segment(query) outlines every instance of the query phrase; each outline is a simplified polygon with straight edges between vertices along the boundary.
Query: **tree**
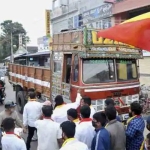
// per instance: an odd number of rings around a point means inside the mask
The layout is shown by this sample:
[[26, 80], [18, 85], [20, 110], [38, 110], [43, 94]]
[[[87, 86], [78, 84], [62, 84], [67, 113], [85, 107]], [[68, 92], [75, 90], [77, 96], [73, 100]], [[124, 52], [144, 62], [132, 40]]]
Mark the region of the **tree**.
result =
[[13, 41], [12, 44], [16, 46], [13, 50], [15, 53], [16, 49], [17, 51], [19, 47], [19, 34], [22, 34], [23, 39], [22, 40], [22, 41], [24, 45], [28, 43], [26, 42], [29, 42], [29, 37], [25, 34], [27, 34], [26, 30], [24, 29], [22, 24], [17, 22], [13, 22], [12, 20], [7, 20], [3, 22], [0, 25], [1, 25], [2, 35], [0, 35], [0, 47], [3, 49], [0, 49], [1, 53], [0, 51], [0, 57], [4, 58], [10, 55], [11, 53], [10, 48], [11, 50], [11, 35], [12, 33], [12, 37]]

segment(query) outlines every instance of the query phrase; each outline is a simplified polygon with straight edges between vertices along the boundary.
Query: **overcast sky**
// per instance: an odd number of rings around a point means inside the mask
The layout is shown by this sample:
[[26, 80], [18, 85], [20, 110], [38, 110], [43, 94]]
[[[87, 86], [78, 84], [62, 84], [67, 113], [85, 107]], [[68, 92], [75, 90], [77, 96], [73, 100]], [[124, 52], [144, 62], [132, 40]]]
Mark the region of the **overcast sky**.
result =
[[45, 9], [51, 9], [51, 1], [53, 0], [0, 0], [0, 22], [4, 21], [5, 20], [13, 20], [13, 22], [18, 21], [16, 22], [22, 23], [24, 27], [28, 33], [29, 38], [30, 36], [31, 41], [29, 45], [37, 45], [37, 38], [45, 35]]

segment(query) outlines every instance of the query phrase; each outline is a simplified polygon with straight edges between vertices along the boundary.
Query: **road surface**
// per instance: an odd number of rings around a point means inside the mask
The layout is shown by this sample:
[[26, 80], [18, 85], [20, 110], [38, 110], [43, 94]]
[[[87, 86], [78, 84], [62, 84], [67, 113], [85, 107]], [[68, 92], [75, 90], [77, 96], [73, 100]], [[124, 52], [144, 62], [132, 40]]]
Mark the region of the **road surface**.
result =
[[[13, 92], [13, 88], [12, 87], [8, 82], [7, 77], [6, 78], [6, 101], [9, 100], [11, 100], [15, 102], [16, 101], [15, 98], [15, 92]], [[37, 142], [32, 142], [31, 145], [31, 150], [37, 150]], [[148, 132], [145, 127], [144, 135], [145, 137], [148, 133]], [[1, 111], [5, 108], [3, 106], [0, 106], [0, 111]], [[24, 135], [24, 136], [26, 140], [26, 135]], [[19, 116], [22, 118], [22, 115]]]
[[[15, 96], [15, 92], [14, 92], [12, 87], [9, 83], [7, 79], [7, 76], [6, 79], [6, 102], [7, 100], [11, 100], [15, 102], [16, 102]], [[37, 150], [37, 141], [36, 143], [35, 141], [31, 143], [31, 150]], [[0, 106], [0, 111], [1, 111], [5, 108], [3, 106]], [[26, 136], [28, 135], [24, 135], [25, 140], [26, 138]], [[22, 115], [18, 115], [20, 116], [21, 119], [22, 117]]]

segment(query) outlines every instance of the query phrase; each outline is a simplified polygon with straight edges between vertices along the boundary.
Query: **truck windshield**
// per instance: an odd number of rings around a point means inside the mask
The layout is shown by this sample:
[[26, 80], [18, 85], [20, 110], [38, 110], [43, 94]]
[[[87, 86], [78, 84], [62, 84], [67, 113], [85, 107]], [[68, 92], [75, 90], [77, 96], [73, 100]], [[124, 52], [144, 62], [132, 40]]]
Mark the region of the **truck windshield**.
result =
[[99, 83], [110, 82], [114, 82], [115, 80], [114, 66], [114, 62], [113, 59], [83, 59], [83, 82], [87, 84], [94, 83]]
[[133, 80], [137, 79], [138, 77], [136, 64], [136, 60], [125, 60], [119, 59], [121, 60], [116, 60], [116, 64], [117, 74], [118, 81]]

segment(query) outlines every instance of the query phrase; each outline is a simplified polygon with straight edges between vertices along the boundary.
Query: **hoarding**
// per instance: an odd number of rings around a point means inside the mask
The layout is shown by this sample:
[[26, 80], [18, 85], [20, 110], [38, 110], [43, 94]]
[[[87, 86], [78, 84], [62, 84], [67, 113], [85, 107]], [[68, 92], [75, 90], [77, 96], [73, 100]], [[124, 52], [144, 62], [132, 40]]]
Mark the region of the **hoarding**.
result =
[[46, 24], [45, 22], [46, 26], [46, 36], [49, 37], [50, 37], [50, 10], [45, 10], [45, 18]]

